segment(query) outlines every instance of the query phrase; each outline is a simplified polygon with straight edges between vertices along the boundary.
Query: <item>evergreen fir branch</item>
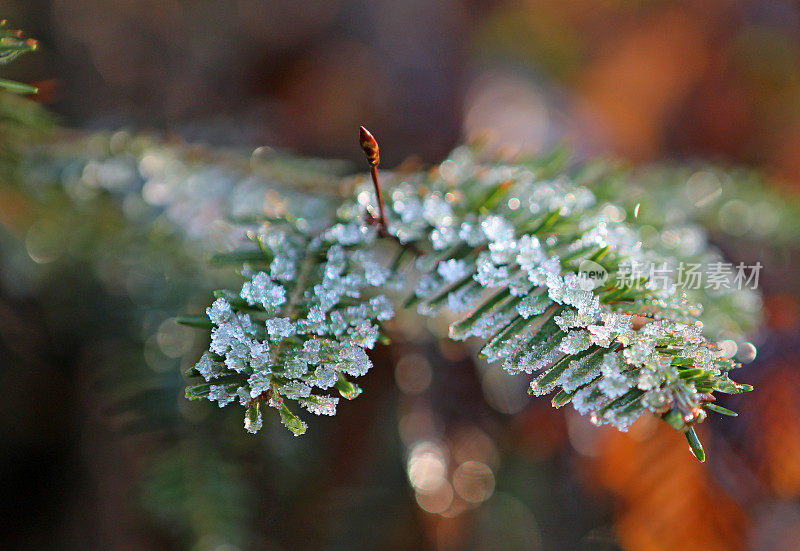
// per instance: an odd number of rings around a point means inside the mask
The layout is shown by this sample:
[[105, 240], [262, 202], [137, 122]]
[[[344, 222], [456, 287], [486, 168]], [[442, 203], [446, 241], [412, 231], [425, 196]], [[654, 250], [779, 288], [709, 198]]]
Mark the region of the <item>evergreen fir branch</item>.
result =
[[[247, 408], [245, 427], [253, 433], [261, 429], [261, 406], [265, 404], [280, 410], [282, 422], [296, 435], [304, 433], [306, 425], [294, 416], [284, 401], [293, 399], [313, 414], [334, 415], [338, 398], [312, 393], [313, 389], [324, 391], [337, 387], [341, 396], [352, 399], [359, 391], [345, 378], [363, 376], [372, 365], [365, 351], [373, 347], [379, 335], [377, 322], [392, 318], [392, 303], [383, 295], [368, 296], [369, 289], [380, 289], [389, 284], [390, 270], [380, 265], [366, 248], [376, 235], [365, 230], [348, 233], [336, 226], [316, 237], [287, 225], [272, 224], [264, 234], [252, 236], [267, 251], [268, 267], [260, 271], [247, 264], [242, 272], [245, 279], [239, 294], [222, 294], [206, 312], [213, 326], [210, 350], [192, 370], [211, 383], [207, 397], [223, 406], [236, 399]], [[240, 380], [222, 384], [219, 378], [232, 373], [245, 374]], [[194, 398], [194, 387], [188, 387], [186, 396]]]
[[[611, 201], [599, 201], [594, 187], [564, 168], [561, 154], [510, 164], [479, 161], [476, 151], [461, 147], [435, 171], [390, 174], [386, 204], [388, 229], [374, 225], [374, 193], [369, 185], [356, 186], [354, 199], [337, 205], [337, 190], [353, 187], [344, 180], [318, 190], [296, 189], [246, 173], [236, 155], [223, 155], [120, 133], [33, 149], [30, 160], [35, 169], [29, 185], [36, 186], [36, 173], [60, 158], [74, 170], [77, 152], [89, 151], [81, 183], [123, 199], [144, 195], [171, 229], [187, 235], [186, 246], [207, 248], [214, 222], [206, 213], [242, 222], [226, 231], [232, 238], [250, 231], [252, 248], [214, 256], [214, 264], [244, 263], [245, 284], [234, 292], [217, 292], [216, 318], [194, 319], [195, 326], [211, 326], [218, 343], [189, 374], [205, 376], [206, 382], [188, 391], [190, 397], [206, 397], [226, 403], [236, 400], [248, 410], [246, 425], [256, 431], [266, 406], [272, 405], [295, 433], [306, 429], [287, 402], [295, 401], [315, 413], [334, 413], [336, 397], [311, 393], [313, 389], [354, 397], [359, 389], [346, 378], [363, 374], [371, 365], [364, 351], [379, 339], [377, 300], [383, 317], [388, 316], [387, 281], [398, 287], [401, 274], [412, 265], [419, 274], [407, 303], [432, 316], [447, 309], [463, 315], [451, 328], [453, 338], [485, 337], [484, 357], [502, 362], [508, 371], [534, 374], [532, 394], [555, 392], [554, 405], [572, 404], [598, 423], [610, 423], [623, 428], [646, 411], [661, 416], [680, 431], [702, 420], [713, 392], [739, 392], [749, 387], [731, 382], [726, 371], [737, 364], [719, 356], [712, 344], [701, 338], [697, 322], [700, 310], [674, 289], [659, 289], [642, 280], [614, 287], [614, 274], [627, 260], [665, 260], [664, 252], [640, 246], [636, 225], [615, 221]], [[576, 270], [588, 259], [613, 274], [607, 285], [593, 290], [584, 289]], [[303, 278], [278, 277], [288, 264], [305, 266]], [[283, 288], [283, 304], [267, 303], [267, 291]], [[345, 267], [338, 273], [327, 264], [343, 259]], [[303, 173], [290, 168], [287, 177], [300, 180]], [[147, 186], [159, 183], [160, 200]], [[316, 360], [316, 342], [327, 355]], [[70, 182], [70, 192], [79, 202], [81, 195]]]
[[[535, 374], [529, 393], [539, 395], [558, 391], [553, 405], [571, 404], [597, 424], [609, 423], [623, 430], [644, 413], [659, 415], [678, 430], [688, 431], [707, 416], [704, 406], [714, 400], [713, 392], [741, 393], [751, 387], [732, 382], [726, 373], [739, 364], [722, 356], [715, 345], [702, 336], [701, 310], [671, 283], [663, 289], [645, 278], [623, 284], [616, 278], [594, 290], [578, 272], [587, 260], [614, 274], [627, 262], [675, 260], [641, 246], [636, 227], [609, 217], [608, 203], [600, 203], [588, 187], [576, 184], [558, 164], [562, 156], [546, 156], [537, 163], [505, 164], [479, 162], [473, 150], [461, 147], [434, 172], [394, 175], [386, 203], [387, 219], [376, 219], [368, 186], [356, 190], [356, 198], [338, 208], [336, 223], [318, 235], [303, 234], [296, 245], [282, 245], [291, 231], [271, 224], [255, 240], [282, 244], [270, 247], [269, 274], [244, 267], [245, 284], [237, 300], [215, 303], [208, 315], [214, 325], [211, 355], [205, 355], [195, 370], [208, 381], [231, 371], [248, 374], [248, 382], [216, 387], [211, 398], [223, 405], [237, 398], [250, 409], [245, 421], [251, 431], [260, 426], [260, 412], [253, 414], [254, 400], [284, 410], [285, 400], [307, 400], [314, 386], [324, 390], [332, 385], [333, 373], [361, 376], [371, 365], [362, 350], [373, 346], [378, 336], [375, 321], [389, 315], [388, 306], [380, 313], [370, 310], [362, 290], [378, 293], [407, 266], [393, 264], [389, 271], [367, 256], [369, 265], [356, 257], [379, 254], [389, 249], [414, 250], [413, 267], [420, 273], [407, 304], [425, 315], [440, 315], [444, 309], [466, 316], [451, 325], [451, 338], [477, 337], [486, 340], [481, 354], [490, 361], [502, 361], [507, 372]], [[292, 296], [301, 297], [302, 314], [283, 306], [288, 288], [279, 278], [285, 265], [295, 266], [302, 250], [313, 264], [309, 283], [297, 279]], [[325, 360], [305, 351], [306, 344], [320, 342], [335, 347]], [[266, 364], [248, 351], [267, 345], [278, 349]], [[357, 288], [356, 305], [340, 301], [347, 294], [336, 287]], [[370, 337], [356, 341], [347, 333], [365, 331]], [[261, 307], [264, 312], [249, 313], [236, 306]], [[265, 333], [278, 322], [282, 331], [277, 336]], [[352, 369], [352, 353], [360, 357], [358, 368]], [[292, 418], [295, 433], [306, 429]], [[381, 277], [370, 281], [370, 269]]]

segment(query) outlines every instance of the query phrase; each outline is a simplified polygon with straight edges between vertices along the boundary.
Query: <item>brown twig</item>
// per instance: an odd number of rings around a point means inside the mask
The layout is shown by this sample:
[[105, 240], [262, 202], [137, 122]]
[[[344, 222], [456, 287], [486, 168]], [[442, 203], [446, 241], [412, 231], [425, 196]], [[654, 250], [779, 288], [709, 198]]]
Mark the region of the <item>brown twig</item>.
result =
[[380, 163], [379, 147], [377, 141], [369, 131], [362, 125], [360, 128], [360, 145], [370, 165], [370, 170], [378, 201], [379, 213], [377, 220], [382, 233], [388, 233], [388, 226], [380, 184], [377, 169]]
[[379, 211], [377, 216], [372, 208], [368, 207], [367, 223], [372, 224], [377, 224], [378, 228], [378, 235], [383, 238], [387, 238], [396, 241], [402, 248], [410, 250], [414, 254], [418, 256], [422, 255], [422, 251], [413, 243], [404, 243], [395, 235], [389, 232], [388, 226], [388, 222], [385, 212], [384, 202], [377, 169], [380, 164], [380, 156], [378, 143], [372, 134], [363, 125], [360, 128], [360, 145], [370, 165], [371, 177], [374, 185], [377, 198]]

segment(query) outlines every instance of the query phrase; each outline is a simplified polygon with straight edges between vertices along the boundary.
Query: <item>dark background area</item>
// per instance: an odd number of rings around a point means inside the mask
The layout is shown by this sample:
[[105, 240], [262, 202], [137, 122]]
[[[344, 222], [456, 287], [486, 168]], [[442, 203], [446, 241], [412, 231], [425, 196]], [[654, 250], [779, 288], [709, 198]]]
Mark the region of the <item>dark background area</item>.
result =
[[430, 162], [439, 160], [462, 139], [491, 133], [500, 144], [537, 149], [545, 142], [567, 138], [587, 152], [612, 151], [635, 161], [698, 156], [759, 165], [796, 179], [800, 80], [800, 13], [792, 1], [711, 1], [699, 3], [621, 0], [533, 1], [316, 1], [306, 2], [242, 0], [232, 1], [128, 0], [122, 3], [93, 0], [30, 0], [2, 3], [6, 16], [42, 40], [42, 50], [12, 70], [43, 83], [43, 96], [69, 125], [92, 128], [149, 127], [178, 132], [188, 139], [245, 145], [262, 144], [284, 147], [301, 154], [357, 159], [352, 130], [365, 123], [382, 139], [387, 163], [393, 165], [414, 154]]

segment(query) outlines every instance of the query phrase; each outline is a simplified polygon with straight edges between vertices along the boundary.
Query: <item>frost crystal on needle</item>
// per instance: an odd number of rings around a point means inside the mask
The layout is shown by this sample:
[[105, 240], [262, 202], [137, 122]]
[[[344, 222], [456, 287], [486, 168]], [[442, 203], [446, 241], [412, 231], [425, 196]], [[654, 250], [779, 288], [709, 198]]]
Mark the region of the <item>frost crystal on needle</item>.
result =
[[438, 274], [448, 283], [453, 283], [465, 277], [468, 272], [468, 267], [465, 261], [461, 260], [451, 259], [446, 261], [442, 261], [439, 265], [437, 269]]
[[241, 298], [245, 299], [250, 305], [254, 305], [258, 304], [269, 311], [273, 311], [284, 303], [286, 299], [285, 289], [280, 285], [273, 282], [265, 272], [260, 272], [254, 276], [252, 280], [244, 284], [241, 291]]
[[271, 341], [276, 342], [294, 334], [294, 328], [289, 318], [283, 317], [281, 318], [273, 318], [266, 321], [266, 325]]

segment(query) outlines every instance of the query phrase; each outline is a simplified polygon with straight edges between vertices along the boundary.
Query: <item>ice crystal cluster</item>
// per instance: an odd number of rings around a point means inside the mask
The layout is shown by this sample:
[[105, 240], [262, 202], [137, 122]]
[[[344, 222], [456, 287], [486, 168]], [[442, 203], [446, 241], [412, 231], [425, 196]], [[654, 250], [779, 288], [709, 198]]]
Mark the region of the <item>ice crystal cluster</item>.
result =
[[[379, 231], [366, 211], [375, 198], [365, 185], [337, 210], [335, 223], [325, 231], [314, 233], [267, 224], [256, 240], [266, 259], [261, 269], [248, 262], [242, 272], [246, 280], [239, 294], [221, 293], [207, 313], [213, 326], [210, 350], [194, 369], [207, 380], [201, 393], [223, 405], [235, 400], [247, 407], [246, 424], [250, 431], [260, 427], [260, 404], [280, 408], [286, 425], [305, 428], [286, 408], [286, 400], [295, 400], [314, 413], [334, 413], [335, 398], [311, 393], [349, 384], [344, 377], [360, 377], [371, 367], [366, 352], [377, 340], [381, 322], [392, 316], [389, 301], [380, 293], [397, 284], [400, 273], [412, 272], [405, 307], [414, 307], [423, 315], [459, 316], [450, 326], [450, 336], [458, 341], [473, 337], [483, 340], [481, 355], [490, 362], [499, 361], [508, 373], [531, 373], [530, 395], [556, 394], [552, 402], [557, 408], [568, 403], [597, 424], [610, 424], [624, 431], [642, 414], [654, 413], [684, 432], [705, 418], [707, 410], [730, 413], [713, 404], [713, 392], [738, 393], [750, 387], [732, 382], [726, 373], [737, 365], [702, 335], [701, 309], [671, 282], [625, 277], [625, 266], [637, 262], [676, 263], [660, 250], [644, 247], [637, 226], [618, 220], [620, 208], [598, 197], [589, 186], [554, 169], [547, 161], [511, 164], [478, 162], [472, 149], [460, 147], [435, 171], [385, 175], [389, 230]], [[580, 272], [587, 261], [608, 277], [590, 281]], [[377, 262], [396, 252], [396, 262]]]
[[293, 413], [286, 402], [294, 401], [315, 415], [335, 415], [338, 399], [332, 392], [351, 400], [361, 392], [347, 377], [363, 376], [372, 366], [366, 351], [374, 346], [379, 336], [379, 322], [393, 317], [392, 303], [377, 290], [391, 286], [391, 271], [377, 263], [368, 245], [376, 238], [373, 231], [353, 225], [338, 224], [313, 238], [289, 223], [269, 226], [267, 233], [253, 236], [261, 248], [241, 271], [244, 281], [239, 292], [221, 291], [205, 313], [212, 327], [210, 347], [193, 369], [191, 374], [201, 376], [208, 382], [189, 388], [188, 397], [205, 397], [223, 406], [235, 401], [246, 407], [245, 429], [256, 433], [262, 426], [263, 406], [279, 410], [282, 421], [296, 436], [306, 431], [306, 424]]

